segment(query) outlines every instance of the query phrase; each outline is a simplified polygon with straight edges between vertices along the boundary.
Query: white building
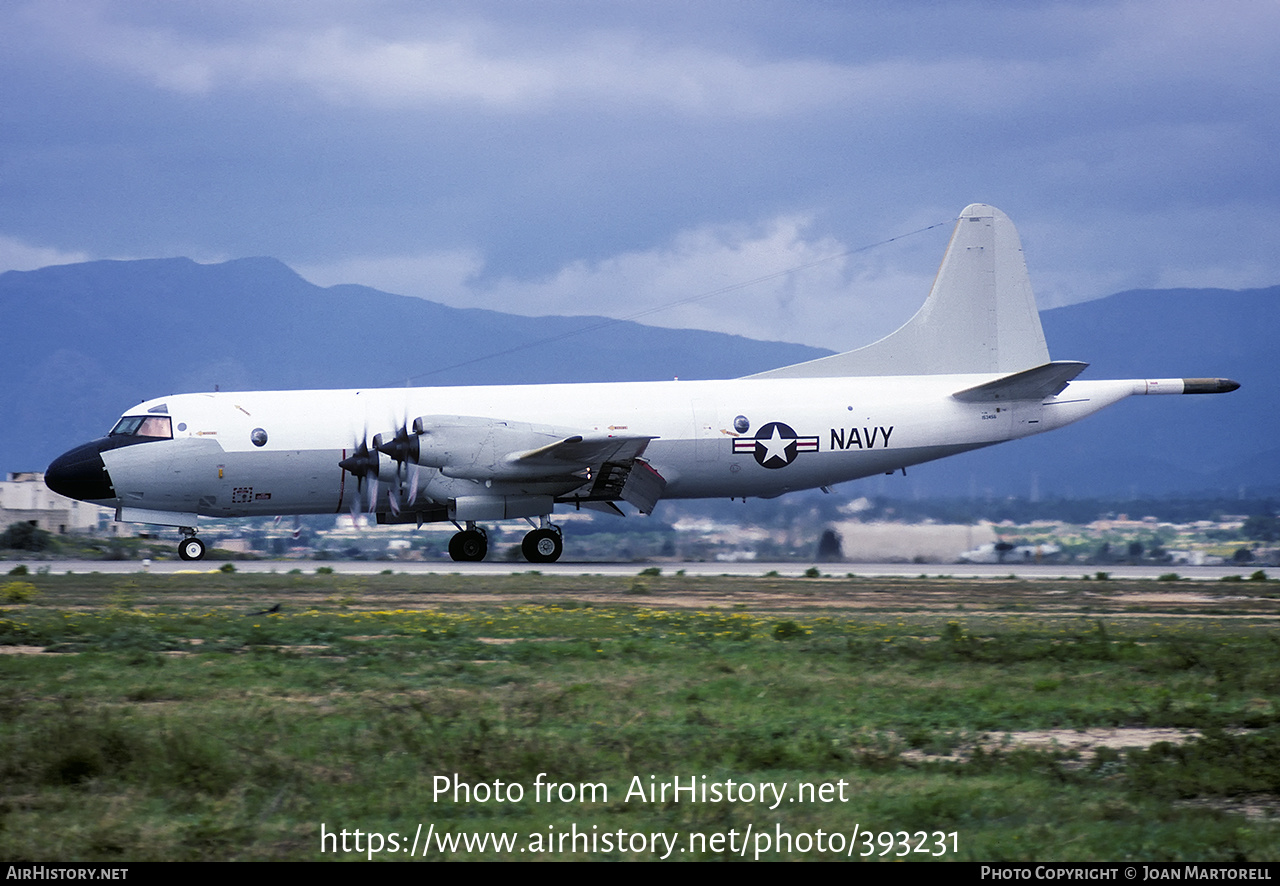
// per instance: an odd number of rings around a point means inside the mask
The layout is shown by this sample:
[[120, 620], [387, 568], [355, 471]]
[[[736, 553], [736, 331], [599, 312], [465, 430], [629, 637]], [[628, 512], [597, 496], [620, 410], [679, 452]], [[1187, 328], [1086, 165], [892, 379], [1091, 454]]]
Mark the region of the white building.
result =
[[17, 522], [33, 522], [41, 529], [57, 534], [98, 530], [104, 520], [112, 520], [114, 515], [111, 510], [65, 497], [53, 492], [44, 484], [44, 474], [40, 472], [7, 473], [7, 479], [0, 482], [0, 531]]

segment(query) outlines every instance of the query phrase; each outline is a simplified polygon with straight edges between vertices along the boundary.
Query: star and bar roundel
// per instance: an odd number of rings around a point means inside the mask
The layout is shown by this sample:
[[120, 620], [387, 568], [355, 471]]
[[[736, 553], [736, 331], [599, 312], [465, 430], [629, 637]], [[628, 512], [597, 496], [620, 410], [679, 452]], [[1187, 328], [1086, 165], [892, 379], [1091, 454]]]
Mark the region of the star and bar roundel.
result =
[[819, 448], [819, 436], [800, 436], [787, 424], [780, 422], [770, 422], [763, 425], [753, 437], [740, 437], [733, 440], [733, 453], [738, 454], [752, 454], [757, 462], [765, 468], [774, 469], [782, 468], [792, 463], [799, 452], [817, 452]]

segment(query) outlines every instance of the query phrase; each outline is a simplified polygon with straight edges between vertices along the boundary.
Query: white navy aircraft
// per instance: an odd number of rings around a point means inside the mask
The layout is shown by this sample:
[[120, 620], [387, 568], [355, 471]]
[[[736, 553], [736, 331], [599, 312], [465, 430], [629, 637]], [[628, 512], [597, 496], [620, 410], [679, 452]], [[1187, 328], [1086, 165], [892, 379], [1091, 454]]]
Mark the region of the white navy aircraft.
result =
[[116, 520], [179, 527], [181, 558], [198, 561], [206, 550], [196, 534], [199, 518], [369, 512], [381, 523], [452, 522], [458, 529], [448, 548], [454, 560], [481, 561], [488, 551], [483, 523], [522, 518], [531, 525], [521, 549], [532, 563], [554, 562], [562, 553], [561, 530], [551, 521], [555, 508], [589, 508], [621, 515], [620, 501], [648, 515], [661, 499], [771, 497], [874, 475], [1065, 426], [1131, 395], [1228, 392], [1240, 386], [1230, 379], [1200, 378], [1076, 381], [1086, 363], [1050, 360], [1017, 232], [1006, 214], [977, 203], [961, 213], [929, 296], [917, 314], [895, 333], [859, 349], [733, 380], [179, 394], [144, 402], [126, 412], [107, 436], [68, 451], [49, 466], [45, 481], [54, 492], [116, 509]]

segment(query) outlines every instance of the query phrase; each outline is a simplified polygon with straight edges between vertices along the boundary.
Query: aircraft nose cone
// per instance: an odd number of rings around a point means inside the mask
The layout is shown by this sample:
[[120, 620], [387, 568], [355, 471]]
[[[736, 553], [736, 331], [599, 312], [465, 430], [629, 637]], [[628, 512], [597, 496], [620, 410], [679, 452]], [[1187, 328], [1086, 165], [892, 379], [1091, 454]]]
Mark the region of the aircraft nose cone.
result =
[[84, 501], [101, 501], [115, 498], [115, 493], [109, 473], [101, 457], [105, 440], [99, 440], [76, 447], [55, 459], [45, 472], [45, 483], [53, 491], [61, 495]]

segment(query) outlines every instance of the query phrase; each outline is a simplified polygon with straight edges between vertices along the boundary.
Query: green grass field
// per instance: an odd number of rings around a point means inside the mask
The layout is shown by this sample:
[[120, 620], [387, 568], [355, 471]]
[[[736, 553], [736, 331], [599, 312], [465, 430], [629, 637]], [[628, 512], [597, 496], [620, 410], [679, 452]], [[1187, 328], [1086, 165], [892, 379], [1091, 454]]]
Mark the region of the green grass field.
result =
[[[933, 858], [975, 860], [1274, 860], [1280, 857], [1280, 584], [1268, 581], [1227, 583], [1002, 581], [558, 576], [36, 575], [1, 581], [0, 646], [17, 653], [0, 656], [0, 856], [11, 860], [328, 859], [403, 857], [416, 836], [415, 858]], [[1195, 729], [1200, 737], [1129, 749], [1067, 746], [1082, 729]], [[706, 798], [649, 793], [673, 780], [714, 790]], [[1033, 730], [1063, 738], [1026, 742]]]

